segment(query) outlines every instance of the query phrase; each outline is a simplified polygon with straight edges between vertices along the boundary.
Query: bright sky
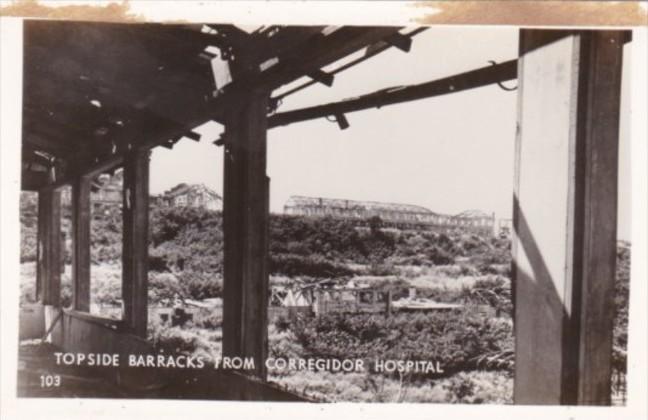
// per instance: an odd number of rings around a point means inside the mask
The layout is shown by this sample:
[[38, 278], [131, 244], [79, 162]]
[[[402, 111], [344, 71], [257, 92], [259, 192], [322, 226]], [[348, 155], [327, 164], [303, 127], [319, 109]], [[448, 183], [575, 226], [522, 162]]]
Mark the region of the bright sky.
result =
[[[437, 212], [453, 214], [470, 209], [480, 209], [499, 218], [511, 218], [512, 209], [514, 148], [517, 95], [493, 86], [393, 106], [347, 114], [350, 128], [341, 132], [336, 124], [322, 119], [271, 129], [268, 135], [268, 174], [271, 179], [271, 212], [281, 212], [289, 195], [300, 195], [393, 202], [421, 205]], [[488, 60], [503, 61], [517, 57], [517, 28], [480, 28], [436, 27], [416, 36], [410, 53], [392, 49], [337, 75], [333, 87], [315, 85], [285, 99], [280, 111], [329, 102], [393, 86], [424, 82], [488, 65]], [[151, 192], [159, 193], [181, 182], [204, 183], [222, 195], [222, 148], [214, 146], [208, 137], [199, 143], [182, 139], [172, 151], [157, 147], [152, 155]], [[624, 83], [622, 103], [620, 179], [619, 238], [630, 238], [630, 178], [628, 114], [629, 88]], [[219, 124], [209, 123], [200, 130], [215, 139], [222, 129]]]

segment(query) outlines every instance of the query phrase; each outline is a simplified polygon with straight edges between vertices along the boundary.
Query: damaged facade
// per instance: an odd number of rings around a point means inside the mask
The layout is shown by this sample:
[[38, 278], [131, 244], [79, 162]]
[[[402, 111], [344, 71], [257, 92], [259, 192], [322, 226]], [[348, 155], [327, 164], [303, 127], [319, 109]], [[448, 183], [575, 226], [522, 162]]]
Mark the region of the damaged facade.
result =
[[323, 198], [319, 197], [291, 196], [284, 206], [284, 213], [291, 215], [316, 216], [326, 216], [357, 220], [364, 220], [374, 217], [379, 217], [384, 223], [396, 225], [424, 225], [448, 227], [460, 227], [492, 233], [494, 228], [495, 218], [494, 214], [489, 215], [479, 210], [470, 210], [454, 215], [437, 213], [425, 207], [408, 204]]
[[203, 208], [209, 210], [222, 211], [222, 197], [211, 189], [202, 184], [191, 184], [181, 183], [162, 194], [158, 199], [161, 204], [168, 207], [186, 207]]

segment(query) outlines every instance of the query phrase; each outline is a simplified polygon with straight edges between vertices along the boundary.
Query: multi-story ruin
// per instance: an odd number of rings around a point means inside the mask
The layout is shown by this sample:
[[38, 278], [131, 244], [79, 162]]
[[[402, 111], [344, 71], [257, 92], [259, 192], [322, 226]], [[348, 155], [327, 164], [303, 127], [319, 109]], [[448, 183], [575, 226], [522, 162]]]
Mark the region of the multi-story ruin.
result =
[[203, 184], [190, 184], [182, 183], [177, 185], [164, 193], [158, 198], [163, 205], [171, 207], [191, 207], [204, 208], [210, 210], [222, 210], [222, 197], [218, 194]]
[[487, 233], [493, 233], [495, 220], [494, 215], [490, 215], [478, 210], [470, 210], [454, 215], [440, 214], [422, 206], [406, 204], [323, 198], [319, 197], [291, 196], [284, 206], [284, 213], [291, 215], [316, 216], [328, 216], [363, 221], [376, 216], [380, 218], [384, 223], [398, 226], [419, 225], [437, 226], [450, 228], [455, 227], [462, 227]]

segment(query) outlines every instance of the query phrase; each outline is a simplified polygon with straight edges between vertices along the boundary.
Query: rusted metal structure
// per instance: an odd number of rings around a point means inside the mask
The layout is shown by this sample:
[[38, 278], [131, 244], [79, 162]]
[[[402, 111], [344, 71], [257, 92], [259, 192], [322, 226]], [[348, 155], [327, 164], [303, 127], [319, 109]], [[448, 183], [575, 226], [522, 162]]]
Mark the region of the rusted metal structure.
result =
[[[155, 146], [171, 147], [181, 138], [200, 139], [192, 129], [211, 119], [224, 125], [226, 131], [217, 144], [224, 146], [224, 232], [225, 242], [223, 355], [253, 357], [257, 363], [252, 375], [264, 381], [267, 349], [269, 179], [266, 174], [266, 130], [314, 118], [333, 117], [343, 129], [348, 127], [347, 113], [462, 91], [517, 78], [519, 99], [514, 230], [515, 323], [517, 352], [515, 382], [515, 403], [580, 404], [609, 404], [613, 280], [615, 261], [618, 126], [622, 45], [629, 40], [627, 32], [521, 30], [519, 58], [418, 85], [387, 89], [344, 101], [286, 112], [276, 112], [281, 96], [272, 96], [277, 88], [305, 76], [312, 80], [282, 96], [316, 83], [333, 84], [335, 74], [390, 47], [409, 50], [414, 31], [396, 27], [262, 27], [250, 33], [231, 25], [139, 25], [28, 21], [24, 25], [24, 72], [22, 188], [39, 192], [38, 295], [47, 312], [63, 314], [52, 332], [53, 343], [67, 351], [146, 352], [150, 348], [144, 339], [147, 326], [147, 257], [149, 152]], [[92, 177], [120, 166], [124, 169], [123, 198], [123, 320], [100, 319], [88, 314], [90, 290], [90, 194]], [[63, 309], [60, 304], [60, 194], [58, 187], [72, 185], [73, 265], [73, 308]], [[251, 380], [236, 382], [236, 398], [284, 398]], [[326, 73], [321, 68], [362, 49], [364, 56]], [[561, 154], [561, 169], [544, 178], [537, 175], [554, 166], [558, 156], [542, 152], [549, 143]]]

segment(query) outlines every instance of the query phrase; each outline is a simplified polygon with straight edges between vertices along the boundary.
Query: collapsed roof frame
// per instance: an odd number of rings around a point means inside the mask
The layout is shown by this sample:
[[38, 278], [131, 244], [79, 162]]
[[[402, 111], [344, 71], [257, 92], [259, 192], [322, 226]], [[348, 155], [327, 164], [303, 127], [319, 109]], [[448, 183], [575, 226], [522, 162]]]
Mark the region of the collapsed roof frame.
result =
[[[249, 34], [232, 25], [133, 25], [35, 21], [26, 23], [24, 133], [24, 154], [26, 162], [40, 164], [23, 166], [23, 189], [38, 189], [48, 186], [58, 187], [68, 182], [71, 177], [119, 164], [119, 156], [134, 147], [170, 147], [182, 137], [200, 141], [200, 135], [191, 130], [210, 120], [221, 122], [229, 100], [240, 92], [255, 89], [273, 89], [306, 75], [330, 85], [334, 74], [324, 74], [320, 68], [362, 48], [368, 48], [366, 56], [356, 62], [361, 62], [394, 45], [407, 50], [408, 36], [393, 27], [266, 27]], [[233, 82], [226, 86], [215, 86], [211, 65], [214, 55], [207, 47], [217, 47]], [[35, 156], [35, 151], [45, 152], [50, 158], [43, 161]], [[64, 116], [76, 108], [75, 120], [71, 121]], [[139, 138], [142, 132], [151, 133], [146, 142]], [[71, 151], [77, 157], [68, 162]], [[124, 86], [123, 79], [133, 81]]]

